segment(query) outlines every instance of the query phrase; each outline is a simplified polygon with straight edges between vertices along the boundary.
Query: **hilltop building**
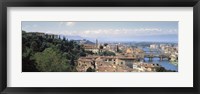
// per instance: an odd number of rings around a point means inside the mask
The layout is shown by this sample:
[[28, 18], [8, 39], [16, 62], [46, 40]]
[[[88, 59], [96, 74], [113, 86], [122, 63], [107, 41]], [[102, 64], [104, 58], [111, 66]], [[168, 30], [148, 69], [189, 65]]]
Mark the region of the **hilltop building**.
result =
[[58, 39], [58, 35], [50, 34], [46, 34], [46, 38]]
[[48, 34], [37, 32], [27, 32], [26, 35], [29, 36], [39, 36], [44, 38], [48, 38], [57, 39], [59, 38], [59, 36], [54, 34]]
[[83, 46], [86, 51], [90, 51], [94, 53], [98, 53], [99, 51], [99, 47], [98, 40], [96, 38], [96, 43], [94, 44], [83, 44]]
[[35, 32], [27, 32], [26, 35], [29, 36], [38, 36], [45, 37], [45, 33]]

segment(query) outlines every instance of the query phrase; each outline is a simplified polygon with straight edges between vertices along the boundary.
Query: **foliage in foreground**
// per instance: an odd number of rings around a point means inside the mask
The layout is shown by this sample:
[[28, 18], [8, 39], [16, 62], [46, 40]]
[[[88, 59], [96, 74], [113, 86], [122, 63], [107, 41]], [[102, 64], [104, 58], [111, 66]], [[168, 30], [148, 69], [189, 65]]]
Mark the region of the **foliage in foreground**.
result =
[[156, 67], [156, 72], [175, 72], [177, 71], [169, 70], [168, 70], [163, 67], [158, 67], [157, 69]]
[[76, 71], [75, 66], [75, 61], [81, 56], [85, 56], [86, 53], [85, 52], [82, 46], [73, 41], [69, 41], [64, 38], [65, 39], [57, 39], [47, 38], [40, 36], [33, 35], [29, 37], [25, 31], [22, 31], [22, 71], [25, 72], [39, 72], [37, 71], [46, 72], [53, 72], [53, 71], [57, 72], [72, 71]]
[[58, 49], [54, 47], [55, 48], [47, 48], [42, 52], [37, 52], [34, 56], [36, 63], [37, 66], [36, 67], [39, 71], [46, 72], [53, 72], [60, 71], [58, 72], [67, 71], [67, 69], [69, 66], [69, 64], [67, 60], [61, 53]]

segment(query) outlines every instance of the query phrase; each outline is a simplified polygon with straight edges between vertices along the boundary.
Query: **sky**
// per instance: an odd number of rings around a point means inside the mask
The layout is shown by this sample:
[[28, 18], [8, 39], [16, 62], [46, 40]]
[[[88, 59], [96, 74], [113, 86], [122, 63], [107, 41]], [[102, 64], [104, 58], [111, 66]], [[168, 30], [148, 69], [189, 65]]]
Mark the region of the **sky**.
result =
[[66, 21], [22, 21], [22, 30], [23, 30], [27, 32], [40, 32], [53, 34], [64, 35], [69, 37], [78, 38], [83, 38], [88, 39], [94, 42], [97, 38], [99, 41], [145, 41], [166, 42], [177, 42], [178, 40], [178, 21], [76, 21], [72, 22]]

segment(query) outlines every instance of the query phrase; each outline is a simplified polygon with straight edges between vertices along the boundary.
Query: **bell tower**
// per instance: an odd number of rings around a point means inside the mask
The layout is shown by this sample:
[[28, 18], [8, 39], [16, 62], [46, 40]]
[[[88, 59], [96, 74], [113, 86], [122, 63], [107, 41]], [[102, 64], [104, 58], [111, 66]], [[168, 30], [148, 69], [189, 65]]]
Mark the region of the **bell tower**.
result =
[[96, 38], [96, 48], [100, 48], [98, 46], [98, 40]]

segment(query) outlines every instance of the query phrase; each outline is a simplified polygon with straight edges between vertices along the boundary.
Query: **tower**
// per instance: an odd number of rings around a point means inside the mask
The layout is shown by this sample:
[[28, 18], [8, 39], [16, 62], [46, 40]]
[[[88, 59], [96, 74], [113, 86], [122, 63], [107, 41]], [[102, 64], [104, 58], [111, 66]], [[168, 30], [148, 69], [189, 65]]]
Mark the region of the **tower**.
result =
[[98, 40], [96, 38], [96, 48], [98, 48]]

